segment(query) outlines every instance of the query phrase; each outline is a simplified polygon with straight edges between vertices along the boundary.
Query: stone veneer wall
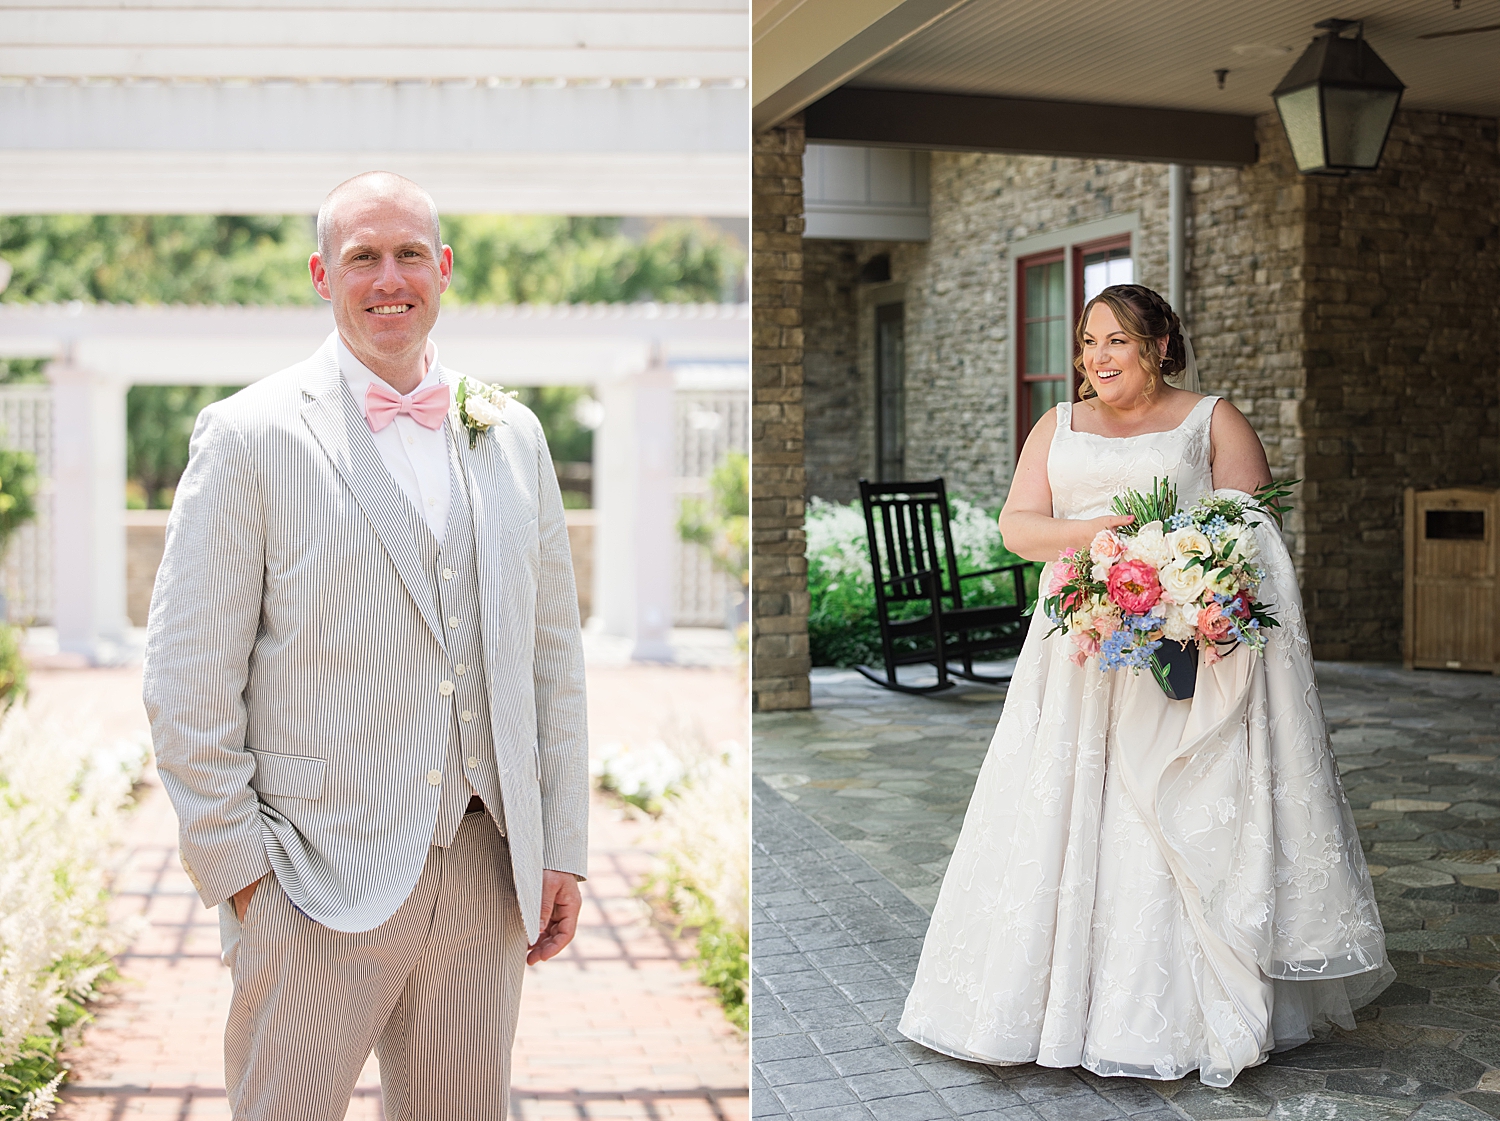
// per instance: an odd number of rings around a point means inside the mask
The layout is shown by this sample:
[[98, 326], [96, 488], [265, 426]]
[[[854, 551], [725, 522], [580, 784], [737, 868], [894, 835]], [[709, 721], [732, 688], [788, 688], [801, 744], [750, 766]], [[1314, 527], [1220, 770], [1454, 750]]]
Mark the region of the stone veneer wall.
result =
[[[1273, 476], [1280, 479], [1307, 477], [1300, 415], [1304, 396], [1304, 264], [1306, 178], [1297, 173], [1279, 120], [1274, 113], [1258, 119], [1259, 162], [1246, 168], [1196, 168], [1190, 180], [1185, 314], [1196, 354], [1203, 391], [1229, 398], [1251, 422], [1265, 448]], [[1306, 508], [1304, 494], [1298, 493], [1285, 527], [1293, 558], [1299, 560]]]
[[810, 702], [804, 514], [805, 500], [802, 303], [803, 299], [803, 221], [802, 162], [805, 140], [800, 117], [755, 136], [753, 158], [752, 237], [752, 659], [752, 704], [757, 712], [808, 707]]
[[1495, 119], [1410, 111], [1398, 115], [1379, 170], [1372, 175], [1306, 182], [1305, 315], [1305, 396], [1301, 417], [1306, 448], [1306, 534], [1301, 570], [1316, 655], [1331, 659], [1392, 660], [1399, 658], [1403, 620], [1403, 489], [1500, 484], [1500, 386], [1497, 382], [1497, 302], [1500, 298], [1500, 160]]
[[967, 153], [933, 153], [931, 160], [931, 239], [925, 246], [907, 246], [892, 254], [892, 280], [906, 283], [907, 465], [912, 477], [945, 476], [950, 491], [986, 506], [999, 506], [1007, 493], [1016, 454], [1014, 417], [1014, 343], [1011, 326], [1015, 262], [1010, 245], [1021, 239], [1137, 210], [1140, 216], [1140, 238], [1133, 250], [1138, 281], [1165, 290], [1168, 213], [1166, 165]]
[[868, 472], [869, 453], [861, 438], [866, 413], [872, 413], [872, 400], [860, 368], [859, 353], [862, 318], [858, 304], [859, 242], [807, 239], [803, 241], [804, 282], [802, 306], [804, 346], [803, 369], [803, 403], [817, 437], [805, 444], [806, 495], [844, 503], [858, 497], [857, 479]]

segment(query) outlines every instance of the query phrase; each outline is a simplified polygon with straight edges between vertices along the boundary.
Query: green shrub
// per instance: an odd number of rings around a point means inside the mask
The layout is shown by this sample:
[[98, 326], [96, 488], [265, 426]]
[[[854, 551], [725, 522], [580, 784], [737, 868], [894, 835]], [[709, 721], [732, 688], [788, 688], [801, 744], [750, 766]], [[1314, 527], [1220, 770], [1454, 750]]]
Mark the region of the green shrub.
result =
[[[812, 499], [806, 517], [811, 661], [815, 665], [849, 667], [883, 661], [864, 516], [859, 502], [842, 505]], [[1004, 546], [994, 514], [962, 499], [950, 499], [950, 517], [960, 574], [1023, 561]], [[965, 606], [1014, 604], [1013, 583], [1008, 575], [966, 580], [963, 584]], [[924, 604], [899, 605], [892, 612], [896, 618], [921, 616], [927, 612]], [[1033, 564], [1026, 575], [1027, 599], [1034, 599], [1041, 564]]]

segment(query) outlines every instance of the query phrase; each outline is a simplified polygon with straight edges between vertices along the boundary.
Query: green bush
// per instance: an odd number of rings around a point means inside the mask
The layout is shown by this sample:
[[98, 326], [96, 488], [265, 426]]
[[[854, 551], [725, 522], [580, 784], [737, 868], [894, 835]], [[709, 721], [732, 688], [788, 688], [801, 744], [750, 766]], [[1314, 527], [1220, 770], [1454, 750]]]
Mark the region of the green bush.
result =
[[[850, 667], [861, 664], [877, 665], [883, 660], [864, 516], [859, 501], [844, 506], [813, 498], [806, 513], [810, 648], [812, 665]], [[950, 516], [960, 574], [1019, 562], [1023, 559], [1005, 548], [996, 523], [996, 515], [961, 499], [950, 499]], [[991, 576], [963, 582], [964, 606], [1012, 604], [1015, 600], [1010, 576]], [[927, 612], [923, 604], [907, 604], [892, 610], [896, 618], [921, 616]], [[1027, 600], [1034, 599], [1041, 565], [1034, 563], [1026, 574]]]

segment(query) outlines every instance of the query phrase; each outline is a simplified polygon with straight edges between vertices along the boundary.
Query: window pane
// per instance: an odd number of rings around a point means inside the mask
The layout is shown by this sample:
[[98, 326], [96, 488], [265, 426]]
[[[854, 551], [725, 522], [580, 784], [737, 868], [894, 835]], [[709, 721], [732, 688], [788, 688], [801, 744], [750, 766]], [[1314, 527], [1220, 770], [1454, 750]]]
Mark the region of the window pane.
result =
[[1045, 278], [1046, 265], [1025, 268], [1025, 298], [1024, 313], [1027, 318], [1038, 318], [1046, 315]]
[[1042, 312], [1033, 312], [1052, 316], [1064, 316], [1064, 270], [1062, 261], [1058, 261], [1045, 266], [1047, 295], [1046, 310]]
[[1085, 302], [1094, 298], [1106, 287], [1117, 284], [1128, 284], [1133, 282], [1133, 263], [1129, 247], [1121, 246], [1087, 253], [1083, 257], [1083, 290]]
[[1066, 320], [1060, 317], [1048, 322], [1049, 348], [1047, 372], [1058, 373], [1065, 371], [1069, 366], [1071, 355], [1068, 338], [1068, 326]]
[[1030, 413], [1028, 430], [1036, 424], [1046, 412], [1065, 398], [1070, 380], [1066, 378], [1039, 382], [1034, 382], [1029, 385]]
[[1051, 372], [1048, 362], [1047, 346], [1049, 322], [1044, 320], [1026, 324], [1025, 373], [1034, 374]]
[[1120, 255], [1109, 262], [1108, 271], [1108, 285], [1133, 284], [1133, 263], [1128, 250], [1121, 249], [1117, 251]]

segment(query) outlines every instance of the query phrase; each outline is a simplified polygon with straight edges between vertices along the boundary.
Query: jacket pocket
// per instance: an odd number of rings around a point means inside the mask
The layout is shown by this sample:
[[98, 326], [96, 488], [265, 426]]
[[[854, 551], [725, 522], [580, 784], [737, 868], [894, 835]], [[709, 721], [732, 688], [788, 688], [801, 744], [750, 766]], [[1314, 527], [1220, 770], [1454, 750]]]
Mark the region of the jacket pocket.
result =
[[262, 750], [248, 749], [257, 763], [250, 785], [261, 795], [315, 799], [321, 796], [328, 762], [323, 758], [275, 753]]

